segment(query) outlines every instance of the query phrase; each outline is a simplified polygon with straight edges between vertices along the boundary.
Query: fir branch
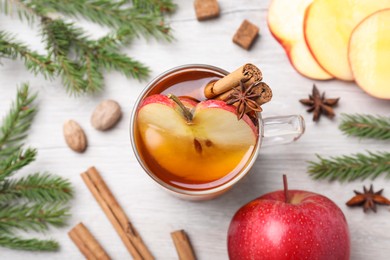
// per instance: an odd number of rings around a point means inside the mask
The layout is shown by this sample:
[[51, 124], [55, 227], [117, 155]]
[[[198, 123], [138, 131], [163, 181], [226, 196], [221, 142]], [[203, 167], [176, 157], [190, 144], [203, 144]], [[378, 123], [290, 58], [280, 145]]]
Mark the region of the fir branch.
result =
[[71, 185], [69, 181], [58, 176], [51, 175], [47, 173], [35, 173], [19, 179], [6, 180], [0, 183], [0, 204], [5, 202], [9, 202], [18, 199], [23, 199], [29, 201], [44, 203], [49, 202], [58, 202], [60, 201], [65, 202], [70, 200], [73, 196], [73, 190]]
[[22, 43], [15, 41], [15, 39], [7, 33], [0, 31], [0, 56], [15, 60], [16, 59], [21, 59], [25, 62], [25, 67], [36, 75], [40, 73], [46, 77], [44, 78], [51, 78], [56, 70], [56, 68], [50, 59], [42, 55], [41, 55], [34, 51], [29, 50], [27, 46]]
[[355, 136], [363, 138], [372, 138], [382, 140], [390, 140], [390, 117], [378, 116], [369, 115], [365, 114], [342, 114], [342, 121], [339, 127], [341, 131], [343, 131], [346, 135], [351, 136]]
[[57, 251], [59, 248], [59, 243], [53, 240], [41, 240], [33, 238], [34, 239], [27, 239], [1, 234], [0, 237], [0, 246], [7, 247], [13, 249], [21, 250], [36, 251]]
[[[13, 153], [20, 148], [21, 142], [26, 136], [26, 131], [30, 128], [33, 117], [36, 112], [36, 107], [33, 102], [37, 96], [29, 94], [29, 88], [28, 84], [24, 83], [17, 91], [16, 102], [11, 105], [11, 108], [7, 115], [3, 120], [0, 129], [0, 159]], [[15, 149], [8, 149], [13, 148]]]
[[0, 204], [0, 230], [3, 232], [10, 233], [14, 229], [41, 231], [47, 230], [49, 225], [60, 227], [64, 225], [69, 216], [69, 209], [58, 204], [45, 204], [40, 203], [36, 204], [26, 204], [22, 205], [14, 204]]
[[152, 12], [165, 13], [171, 13], [175, 11], [177, 7], [175, 3], [174, 4], [172, 0], [131, 0], [129, 1], [133, 3], [134, 7], [140, 10], [151, 10]]
[[319, 179], [338, 180], [342, 182], [347, 181], [352, 181], [357, 179], [361, 179], [363, 180], [369, 178], [374, 179], [382, 174], [386, 173], [386, 177], [390, 177], [390, 152], [368, 152], [368, 154], [359, 153], [351, 155], [345, 155], [337, 157], [331, 157], [327, 159], [317, 155], [319, 162], [309, 161], [308, 173], [315, 179]]
[[[149, 2], [148, 6], [138, 4], [137, 8], [125, 7], [124, 2], [120, 2], [108, 0], [64, 0], [60, 1], [56, 0], [33, 0], [31, 1], [24, 1], [27, 5], [32, 7], [40, 13], [47, 14], [53, 12], [57, 12], [77, 18], [82, 17], [95, 23], [102, 25], [107, 26], [116, 30], [120, 28], [125, 28], [127, 33], [126, 38], [133, 38], [141, 35], [147, 38], [152, 37], [162, 40], [171, 40], [170, 28], [163, 21], [163, 17], [160, 12], [141, 12], [152, 7]], [[173, 4], [168, 1], [163, 1], [163, 3], [155, 3], [152, 8], [160, 8], [173, 11]]]
[[0, 181], [2, 181], [6, 178], [10, 176], [16, 171], [22, 168], [30, 163], [35, 160], [36, 156], [36, 150], [34, 149], [29, 148], [24, 151], [20, 149], [15, 153], [11, 155], [7, 158], [2, 160], [0, 160]]

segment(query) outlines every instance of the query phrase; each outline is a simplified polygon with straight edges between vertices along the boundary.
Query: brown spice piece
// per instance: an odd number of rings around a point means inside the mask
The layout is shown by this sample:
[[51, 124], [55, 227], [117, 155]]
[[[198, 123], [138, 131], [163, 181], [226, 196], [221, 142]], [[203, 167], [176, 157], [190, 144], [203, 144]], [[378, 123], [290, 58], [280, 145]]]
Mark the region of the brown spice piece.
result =
[[204, 89], [204, 94], [207, 99], [214, 98], [219, 95], [231, 90], [239, 85], [242, 80], [247, 88], [254, 83], [262, 80], [262, 73], [259, 68], [252, 64], [247, 63], [237, 69], [231, 73], [222, 78], [217, 81], [210, 82]]
[[255, 25], [247, 20], [244, 20], [236, 32], [233, 38], [233, 42], [245, 49], [249, 50], [255, 40], [258, 36], [259, 32], [259, 28]]
[[93, 236], [90, 232], [84, 225], [83, 223], [78, 223], [68, 234], [71, 239], [79, 249], [82, 254], [88, 259], [110, 260], [111, 259], [106, 252], [99, 243]]
[[194, 254], [193, 250], [187, 235], [186, 234], [184, 230], [178, 230], [171, 233], [171, 236], [174, 243], [180, 260], [195, 260], [196, 258]]
[[371, 185], [369, 190], [365, 187], [363, 187], [364, 192], [359, 192], [355, 190], [354, 192], [356, 195], [345, 204], [350, 207], [355, 206], [363, 206], [364, 213], [371, 209], [372, 211], [376, 212], [376, 204], [386, 205], [390, 205], [390, 200], [381, 195], [383, 191], [383, 189], [380, 190], [376, 192], [373, 191], [373, 185]]
[[79, 153], [83, 153], [86, 150], [87, 146], [87, 139], [85, 134], [83, 130], [79, 124], [75, 121], [73, 120], [69, 120], [64, 123], [63, 128], [63, 132], [65, 140], [68, 146], [74, 151]]
[[194, 3], [195, 12], [197, 17], [198, 21], [202, 21], [214, 18], [219, 16], [220, 11], [219, 6], [217, 0], [195, 0]]
[[313, 112], [313, 121], [318, 121], [320, 118], [321, 114], [325, 114], [327, 117], [332, 118], [336, 115], [335, 114], [332, 107], [336, 106], [339, 100], [339, 98], [325, 98], [325, 92], [321, 95], [315, 84], [313, 84], [312, 95], [309, 95], [309, 99], [303, 99], [299, 100], [300, 102], [301, 103], [307, 106], [311, 106], [307, 110], [307, 112]]

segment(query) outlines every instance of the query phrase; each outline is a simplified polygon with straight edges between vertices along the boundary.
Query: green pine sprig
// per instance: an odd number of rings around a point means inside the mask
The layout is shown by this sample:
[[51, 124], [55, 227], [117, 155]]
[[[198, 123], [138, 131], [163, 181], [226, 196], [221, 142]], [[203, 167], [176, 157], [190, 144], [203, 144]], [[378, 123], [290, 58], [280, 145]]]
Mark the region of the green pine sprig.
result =
[[0, 204], [8, 202], [22, 199], [26, 201], [44, 203], [58, 202], [60, 201], [65, 202], [70, 200], [73, 196], [73, 190], [69, 181], [60, 177], [45, 173], [36, 173], [17, 179], [8, 179], [0, 183]]
[[3, 233], [10, 233], [14, 229], [20, 229], [26, 231], [32, 230], [35, 231], [43, 231], [48, 229], [49, 225], [60, 227], [64, 225], [69, 216], [69, 208], [63, 207], [60, 203], [50, 204], [37, 203], [35, 204], [0, 204], [0, 231]]
[[342, 182], [355, 180], [359, 179], [364, 180], [368, 178], [374, 179], [381, 175], [386, 174], [386, 177], [390, 177], [390, 152], [367, 152], [367, 154], [358, 153], [351, 155], [345, 155], [327, 158], [317, 155], [318, 161], [309, 161], [308, 172], [315, 179], [327, 179], [331, 181], [337, 180]]
[[340, 130], [344, 132], [347, 136], [355, 136], [363, 138], [370, 138], [382, 140], [390, 140], [390, 117], [380, 116], [376, 116], [365, 114], [342, 114], [342, 120], [339, 126]]
[[15, 38], [8, 33], [0, 31], [0, 57], [8, 58], [13, 60], [17, 59], [21, 59], [24, 61], [25, 67], [36, 75], [40, 73], [47, 78], [51, 78], [54, 74], [57, 68], [49, 58], [29, 49], [26, 45], [15, 40]]
[[15, 231], [19, 229], [27, 231], [45, 231], [51, 226], [64, 226], [69, 216], [69, 210], [67, 203], [73, 196], [73, 189], [69, 181], [58, 176], [52, 175], [48, 173], [39, 173], [31, 174], [21, 178], [15, 178], [15, 173], [35, 160], [37, 151], [31, 148], [23, 149], [23, 142], [27, 136], [27, 132], [31, 125], [34, 116], [36, 112], [36, 106], [34, 102], [36, 95], [32, 95], [27, 84], [23, 84], [17, 91], [16, 101], [12, 105], [8, 113], [4, 118], [0, 130], [0, 246], [16, 249], [39, 251], [52, 251], [57, 250], [59, 246], [57, 242], [52, 240], [43, 240], [32, 238], [25, 239], [15, 235]]
[[36, 251], [56, 251], [59, 249], [59, 245], [57, 241], [51, 240], [43, 240], [34, 238], [30, 239], [27, 239], [8, 235], [0, 234], [0, 246], [7, 247], [13, 249], [21, 250]]
[[[6, 14], [10, 14], [14, 8], [19, 14], [20, 19], [26, 19], [30, 22], [38, 22], [41, 28], [42, 37], [48, 53], [47, 57], [29, 51], [26, 45], [10, 40], [7, 33], [0, 34], [0, 54], [4, 57], [24, 59], [27, 67], [35, 73], [40, 72], [48, 77], [59, 76], [68, 92], [72, 94], [89, 93], [100, 91], [104, 85], [103, 73], [107, 70], [113, 70], [118, 71], [128, 77], [143, 80], [149, 75], [149, 68], [140, 62], [129, 57], [121, 52], [120, 48], [136, 37], [152, 38], [169, 41], [172, 39], [170, 27], [164, 22], [164, 14], [171, 12], [175, 9], [175, 4], [170, 0], [157, 1], [153, 0], [137, 1], [130, 1], [92, 0], [0, 0], [0, 7]], [[55, 13], [59, 13], [76, 18], [80, 17], [110, 28], [112, 32], [97, 40], [91, 38], [80, 28], [73, 23], [59, 18], [52, 18]], [[5, 39], [1, 42], [1, 36]]]

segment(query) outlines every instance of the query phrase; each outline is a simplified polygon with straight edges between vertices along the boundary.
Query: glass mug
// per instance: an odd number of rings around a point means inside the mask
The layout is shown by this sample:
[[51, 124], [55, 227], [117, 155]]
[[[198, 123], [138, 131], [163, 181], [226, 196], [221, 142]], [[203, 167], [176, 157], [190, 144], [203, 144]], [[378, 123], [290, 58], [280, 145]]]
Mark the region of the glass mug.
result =
[[277, 116], [263, 119], [259, 112], [258, 121], [258, 134], [257, 141], [249, 157], [247, 157], [244, 165], [239, 172], [230, 178], [216, 186], [210, 185], [209, 188], [195, 189], [189, 189], [174, 185], [163, 179], [154, 167], [142, 153], [143, 148], [141, 147], [139, 134], [137, 127], [137, 115], [139, 106], [145, 98], [154, 94], [167, 94], [174, 91], [176, 96], [185, 95], [189, 95], [198, 99], [204, 99], [202, 88], [194, 88], [193, 84], [204, 85], [212, 80], [216, 80], [228, 74], [228, 72], [220, 68], [208, 65], [198, 64], [191, 64], [177, 67], [169, 70], [158, 76], [149, 83], [139, 96], [136, 102], [131, 116], [130, 127], [130, 137], [133, 150], [138, 161], [147, 174], [164, 189], [181, 198], [191, 200], [206, 200], [214, 198], [222, 194], [227, 191], [247, 174], [256, 160], [259, 153], [260, 147], [272, 145], [289, 143], [297, 140], [304, 133], [305, 127], [304, 119], [299, 115]]

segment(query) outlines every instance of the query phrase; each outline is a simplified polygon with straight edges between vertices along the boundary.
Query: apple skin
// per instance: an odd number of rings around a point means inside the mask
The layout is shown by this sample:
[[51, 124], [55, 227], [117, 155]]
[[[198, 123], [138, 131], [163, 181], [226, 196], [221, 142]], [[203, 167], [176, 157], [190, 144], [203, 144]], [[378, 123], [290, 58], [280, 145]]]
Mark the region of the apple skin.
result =
[[266, 194], [250, 202], [237, 211], [231, 222], [228, 233], [228, 251], [230, 260], [257, 259], [272, 259], [276, 260], [291, 259], [301, 260], [305, 259], [314, 260], [348, 260], [350, 256], [350, 237], [347, 222], [344, 215], [338, 206], [329, 199], [316, 193], [298, 190], [288, 190], [290, 203], [286, 203], [284, 191], [277, 191]]

